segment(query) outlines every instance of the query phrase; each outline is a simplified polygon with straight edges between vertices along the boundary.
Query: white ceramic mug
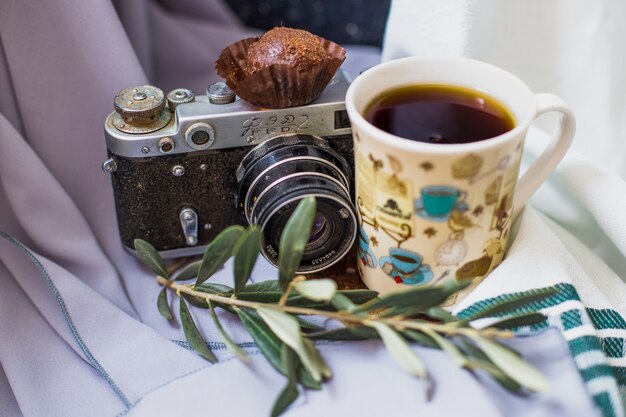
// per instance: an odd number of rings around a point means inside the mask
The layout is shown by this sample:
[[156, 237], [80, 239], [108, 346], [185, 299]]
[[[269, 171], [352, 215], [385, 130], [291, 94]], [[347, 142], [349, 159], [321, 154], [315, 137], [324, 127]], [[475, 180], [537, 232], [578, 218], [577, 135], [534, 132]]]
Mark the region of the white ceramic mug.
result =
[[[360, 276], [368, 287], [383, 294], [418, 285], [431, 285], [447, 276], [454, 277], [457, 281], [472, 280], [471, 288], [502, 261], [512, 219], [565, 155], [574, 136], [575, 120], [570, 108], [559, 98], [551, 94], [535, 94], [518, 78], [502, 69], [483, 62], [461, 58], [423, 57], [410, 57], [383, 63], [366, 71], [354, 80], [347, 92], [346, 105], [354, 136], [357, 208], [360, 224], [358, 244]], [[435, 84], [465, 87], [484, 91], [510, 110], [515, 122], [514, 128], [496, 137], [464, 144], [437, 144], [414, 141], [395, 136], [369, 123], [363, 115], [371, 103], [384, 92], [418, 84]], [[528, 127], [539, 115], [553, 111], [560, 113], [558, 126], [544, 152], [518, 180], [524, 141]]]

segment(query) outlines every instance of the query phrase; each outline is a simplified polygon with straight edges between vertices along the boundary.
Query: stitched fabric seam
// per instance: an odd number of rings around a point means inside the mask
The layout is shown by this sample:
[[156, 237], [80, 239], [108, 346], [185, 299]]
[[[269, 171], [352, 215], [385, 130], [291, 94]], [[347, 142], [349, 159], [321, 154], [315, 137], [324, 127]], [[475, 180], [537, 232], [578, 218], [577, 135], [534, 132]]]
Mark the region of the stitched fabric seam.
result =
[[50, 289], [60, 307], [65, 320], [76, 342], [91, 364], [101, 376], [111, 387], [127, 408], [131, 405], [130, 401], [91, 352], [80, 335], [72, 319], [66, 306], [65, 302], [58, 289], [41, 263], [32, 253], [29, 249], [16, 239], [0, 230], [0, 236], [25, 253], [38, 270]]

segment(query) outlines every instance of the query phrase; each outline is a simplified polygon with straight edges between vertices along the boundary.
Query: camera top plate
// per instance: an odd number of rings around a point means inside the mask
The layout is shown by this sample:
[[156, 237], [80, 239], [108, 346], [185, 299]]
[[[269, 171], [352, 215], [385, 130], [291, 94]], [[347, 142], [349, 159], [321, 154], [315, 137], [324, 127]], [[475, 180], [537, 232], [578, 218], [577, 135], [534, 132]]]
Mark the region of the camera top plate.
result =
[[[105, 124], [105, 133], [107, 148], [114, 155], [129, 158], [143, 158], [229, 148], [256, 145], [274, 136], [292, 133], [302, 133], [325, 137], [329, 137], [350, 134], [351, 130], [345, 110], [345, 94], [349, 84], [346, 74], [340, 69], [318, 99], [307, 105], [282, 109], [268, 109], [260, 108], [238, 98], [234, 102], [222, 104], [212, 104], [205, 95], [196, 97], [195, 101], [176, 105], [174, 116], [163, 128], [152, 132], [136, 134], [123, 132], [114, 126], [117, 113], [113, 113], [107, 117]], [[170, 145], [166, 151], [158, 144], [166, 142]], [[205, 132], [203, 143], [198, 145], [203, 132]]]

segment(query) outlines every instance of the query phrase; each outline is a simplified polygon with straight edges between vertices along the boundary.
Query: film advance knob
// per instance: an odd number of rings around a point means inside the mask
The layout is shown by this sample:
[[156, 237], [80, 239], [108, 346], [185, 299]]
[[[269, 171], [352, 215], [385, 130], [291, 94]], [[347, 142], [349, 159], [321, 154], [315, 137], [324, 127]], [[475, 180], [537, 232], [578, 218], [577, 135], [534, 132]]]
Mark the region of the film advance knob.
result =
[[122, 131], [129, 133], [144, 133], [160, 129], [168, 123], [171, 117], [169, 112], [164, 111], [165, 107], [165, 98], [162, 90], [153, 86], [147, 85], [126, 88], [120, 91], [114, 98], [114, 108], [119, 118], [116, 118], [113, 123], [115, 127]]
[[235, 101], [236, 97], [235, 93], [223, 82], [218, 82], [210, 84], [207, 88], [207, 96], [210, 103], [215, 104], [227, 104]]

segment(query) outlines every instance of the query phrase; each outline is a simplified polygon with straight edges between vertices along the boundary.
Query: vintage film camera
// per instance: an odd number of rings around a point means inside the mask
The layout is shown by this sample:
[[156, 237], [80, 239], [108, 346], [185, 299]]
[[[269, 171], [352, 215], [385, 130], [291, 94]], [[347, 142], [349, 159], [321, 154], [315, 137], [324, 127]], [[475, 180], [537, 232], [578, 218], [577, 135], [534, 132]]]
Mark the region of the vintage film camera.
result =
[[105, 121], [105, 135], [109, 158], [103, 164], [103, 169], [111, 175], [120, 234], [125, 248], [133, 253], [133, 240], [140, 237], [155, 246], [164, 258], [201, 254], [206, 246], [222, 229], [234, 224], [259, 224], [263, 235], [263, 254], [271, 263], [276, 264], [279, 238], [289, 216], [301, 198], [313, 194], [317, 200], [317, 212], [312, 232], [299, 269], [299, 273], [314, 273], [336, 263], [351, 249], [356, 237], [357, 221], [353, 204], [353, 156], [351, 130], [343, 101], [349, 82], [340, 70], [317, 100], [304, 106], [281, 109], [261, 109], [241, 100], [223, 83], [210, 84], [205, 95], [196, 96], [188, 89], [175, 89], [166, 95], [154, 86], [137, 86], [124, 89], [114, 97], [115, 110]]

